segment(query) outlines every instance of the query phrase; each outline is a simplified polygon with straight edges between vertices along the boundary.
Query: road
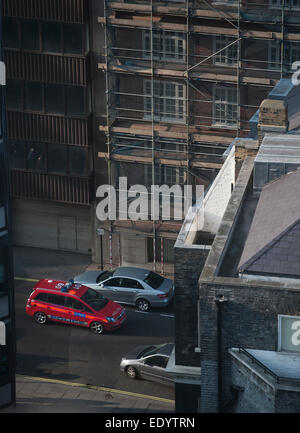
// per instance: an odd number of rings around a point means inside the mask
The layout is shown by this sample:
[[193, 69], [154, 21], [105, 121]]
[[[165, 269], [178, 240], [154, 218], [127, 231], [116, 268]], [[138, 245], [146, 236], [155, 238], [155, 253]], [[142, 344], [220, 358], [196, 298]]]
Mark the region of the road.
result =
[[16, 323], [17, 333], [17, 374], [44, 377], [111, 388], [170, 399], [174, 400], [174, 388], [155, 383], [139, 380], [132, 380], [119, 370], [120, 358], [134, 347], [144, 344], [158, 344], [174, 340], [174, 320], [173, 305], [164, 310], [160, 309], [146, 313], [138, 312], [132, 307], [125, 307], [128, 319], [124, 327], [115, 332], [98, 336], [92, 333], [87, 329], [53, 322], [41, 326], [25, 313], [26, 302], [32, 290], [33, 283], [16, 280], [15, 288]]

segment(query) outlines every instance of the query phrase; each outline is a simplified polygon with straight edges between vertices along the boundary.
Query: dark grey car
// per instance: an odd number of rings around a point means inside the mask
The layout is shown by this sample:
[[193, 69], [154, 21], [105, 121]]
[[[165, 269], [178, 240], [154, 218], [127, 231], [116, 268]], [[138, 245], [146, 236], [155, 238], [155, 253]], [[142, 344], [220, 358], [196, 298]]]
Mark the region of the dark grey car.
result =
[[122, 358], [120, 365], [121, 371], [126, 373], [130, 379], [135, 379], [140, 378], [159, 382], [170, 386], [174, 385], [174, 381], [172, 375], [168, 372], [167, 368], [174, 345], [173, 343], [165, 343], [165, 344], [154, 346], [139, 346]]
[[127, 267], [120, 267], [113, 270], [105, 271], [88, 271], [75, 277], [74, 281], [97, 290], [104, 296], [114, 301], [125, 304], [134, 305], [138, 307], [141, 311], [147, 311], [152, 307], [163, 307], [168, 305], [173, 296], [174, 290], [173, 281], [163, 277], [156, 273], [143, 268]]

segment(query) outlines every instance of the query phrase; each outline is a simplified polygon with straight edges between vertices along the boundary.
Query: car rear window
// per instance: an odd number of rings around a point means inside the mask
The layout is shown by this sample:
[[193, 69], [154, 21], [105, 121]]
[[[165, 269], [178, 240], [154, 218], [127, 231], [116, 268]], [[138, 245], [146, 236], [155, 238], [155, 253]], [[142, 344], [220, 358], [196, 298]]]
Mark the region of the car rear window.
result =
[[108, 300], [99, 293], [93, 289], [89, 289], [82, 295], [81, 299], [88, 305], [94, 309], [94, 310], [99, 311], [104, 308], [107, 304]]
[[144, 280], [144, 282], [145, 282], [151, 286], [152, 288], [156, 289], [160, 287], [164, 280], [165, 279], [158, 274], [151, 271]]

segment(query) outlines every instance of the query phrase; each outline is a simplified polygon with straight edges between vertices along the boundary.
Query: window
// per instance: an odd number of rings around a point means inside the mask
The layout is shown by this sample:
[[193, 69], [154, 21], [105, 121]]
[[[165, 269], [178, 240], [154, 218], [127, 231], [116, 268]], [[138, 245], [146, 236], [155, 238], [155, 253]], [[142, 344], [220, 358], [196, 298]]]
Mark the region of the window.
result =
[[7, 96], [7, 108], [13, 110], [25, 110], [45, 113], [66, 115], [73, 116], [86, 115], [88, 110], [87, 101], [87, 88], [79, 86], [67, 86], [56, 84], [45, 84], [40, 82], [16, 80], [8, 80], [6, 92]]
[[121, 284], [121, 279], [119, 278], [113, 278], [111, 279], [106, 282], [105, 281], [105, 286], [110, 287], [119, 287]]
[[25, 169], [25, 143], [21, 141], [15, 141], [17, 142], [12, 142], [9, 144], [10, 154], [10, 164], [12, 168], [23, 169]]
[[280, 45], [281, 45], [279, 41], [269, 41], [268, 50], [268, 56], [269, 68], [272, 69], [280, 69], [281, 61], [281, 50]]
[[89, 174], [89, 156], [88, 149], [83, 149], [79, 147], [53, 143], [45, 143], [27, 142], [19, 140], [9, 141], [10, 157], [10, 164], [13, 169], [26, 169], [31, 170], [46, 171], [50, 173], [55, 173], [68, 175], [85, 176]]
[[[184, 84], [166, 81], [154, 81], [153, 86], [153, 92], [154, 116], [155, 120], [158, 120], [170, 122], [174, 121], [177, 122], [185, 122], [185, 89]], [[149, 120], [152, 116], [152, 86], [150, 80], [145, 80], [144, 85], [145, 102], [144, 105], [145, 113], [144, 117]]]
[[[283, 69], [286, 71], [292, 71], [292, 64], [296, 61], [300, 61], [300, 47], [298, 42], [285, 42], [284, 47], [284, 59]], [[269, 68], [275, 70], [281, 70], [281, 41], [269, 41], [268, 50], [268, 54]]]
[[120, 287], [126, 288], [139, 289], [144, 289], [139, 282], [133, 279], [128, 279], [124, 278], [120, 280], [122, 281], [121, 282]]
[[19, 48], [19, 29], [18, 20], [13, 18], [6, 17], [4, 18], [3, 19], [3, 43], [4, 47], [9, 48]]
[[43, 84], [38, 82], [25, 82], [25, 109], [27, 110], [38, 111], [42, 111], [43, 109]]
[[114, 275], [115, 270], [110, 270], [112, 271], [105, 271], [98, 276], [97, 281], [96, 279], [97, 284], [101, 283], [101, 282], [110, 277]]
[[64, 52], [70, 54], [81, 54], [83, 51], [83, 28], [81, 25], [75, 24], [64, 24], [63, 27]]
[[60, 23], [50, 22], [44, 22], [42, 25], [42, 33], [43, 47], [43, 51], [55, 53], [59, 53], [62, 52], [61, 27]]
[[69, 308], [75, 309], [81, 311], [92, 312], [87, 306], [80, 301], [76, 299], [69, 296], [64, 296], [65, 300], [65, 304], [64, 305]]
[[67, 174], [67, 149], [65, 145], [57, 144], [48, 144], [47, 160], [48, 164], [48, 172], [63, 174]]
[[26, 158], [27, 160], [27, 167], [29, 170], [46, 171], [46, 147], [44, 143], [28, 143], [27, 148]]
[[154, 289], [155, 289], [159, 288], [164, 281], [164, 278], [162, 277], [158, 274], [154, 272], [150, 271], [150, 272], [144, 280], [144, 282]]
[[168, 360], [166, 357], [160, 356], [153, 356], [149, 358], [145, 361], [145, 364], [149, 366], [162, 368], [166, 368], [167, 362], [168, 364]]
[[48, 293], [48, 302], [52, 304], [64, 306], [65, 302], [65, 297], [63, 295], [59, 295]]
[[92, 308], [97, 311], [99, 311], [104, 308], [107, 304], [108, 300], [101, 295], [101, 294], [96, 291], [92, 289], [88, 289], [81, 298], [84, 302]]
[[222, 35], [217, 35], [219, 36], [214, 36], [214, 52], [222, 51], [214, 56], [213, 59], [214, 64], [219, 65], [223, 65], [232, 66], [236, 65], [237, 61], [238, 41], [226, 49], [225, 47], [235, 41], [235, 38], [226, 37]]
[[[84, 311], [85, 309], [85, 305], [81, 302], [75, 299], [72, 299], [72, 307], [70, 307], [77, 310]], [[69, 301], [70, 303], [69, 298], [66, 298], [68, 299], [68, 303]]]
[[[296, 9], [300, 8], [300, 0], [284, 0], [284, 6], [285, 8]], [[283, 0], [270, 0], [270, 7], [273, 8], [281, 8]]]
[[81, 24], [71, 24], [55, 22], [44, 22], [40, 23], [40, 21], [15, 18], [3, 17], [3, 43], [5, 48], [20, 49], [53, 53], [61, 53], [77, 55], [86, 53], [85, 43], [86, 39], [85, 34], [85, 26]]
[[61, 114], [65, 114], [63, 86], [62, 85], [52, 84], [46, 84], [45, 87], [45, 111], [48, 113]]
[[46, 293], [38, 293], [36, 297], [34, 299], [35, 301], [39, 301], [48, 302], [48, 294]]
[[[162, 31], [154, 30], [153, 33], [153, 58], [156, 59], [164, 60], [183, 61], [185, 54], [185, 38], [183, 33], [177, 32]], [[144, 58], [151, 58], [151, 30], [144, 30], [143, 35], [143, 40]]]
[[89, 161], [88, 158], [88, 150], [73, 146], [69, 148], [69, 173], [72, 175], [84, 175], [88, 174]]
[[85, 90], [83, 87], [75, 86], [67, 86], [66, 88], [67, 100], [67, 104], [66, 111], [68, 115], [81, 115], [85, 114], [86, 110], [85, 103]]
[[6, 104], [8, 109], [18, 110], [22, 110], [23, 106], [23, 86], [22, 81], [16, 80], [7, 80], [6, 93]]
[[172, 167], [164, 165], [158, 166], [155, 167], [155, 183], [152, 182], [152, 165], [146, 165], [145, 181], [147, 186], [151, 186], [152, 184], [159, 185], [163, 185], [165, 184], [170, 186], [175, 185], [183, 185], [185, 182], [185, 172], [184, 168]]
[[235, 88], [216, 86], [214, 90], [213, 122], [215, 125], [226, 126], [236, 126], [237, 122], [237, 93]]
[[39, 25], [38, 21], [29, 20], [25, 20], [21, 22], [21, 48], [29, 50], [40, 50], [40, 42], [39, 29]]

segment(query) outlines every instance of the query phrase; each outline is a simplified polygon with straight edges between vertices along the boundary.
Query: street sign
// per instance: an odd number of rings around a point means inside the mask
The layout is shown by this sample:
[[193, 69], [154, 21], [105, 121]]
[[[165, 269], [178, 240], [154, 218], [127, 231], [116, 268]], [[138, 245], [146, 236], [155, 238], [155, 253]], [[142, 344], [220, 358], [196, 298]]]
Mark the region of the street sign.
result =
[[105, 230], [103, 229], [97, 229], [97, 232], [98, 236], [103, 236], [105, 234]]
[[287, 351], [300, 352], [300, 316], [278, 315], [279, 324], [278, 329], [279, 334], [278, 349], [280, 351]]

